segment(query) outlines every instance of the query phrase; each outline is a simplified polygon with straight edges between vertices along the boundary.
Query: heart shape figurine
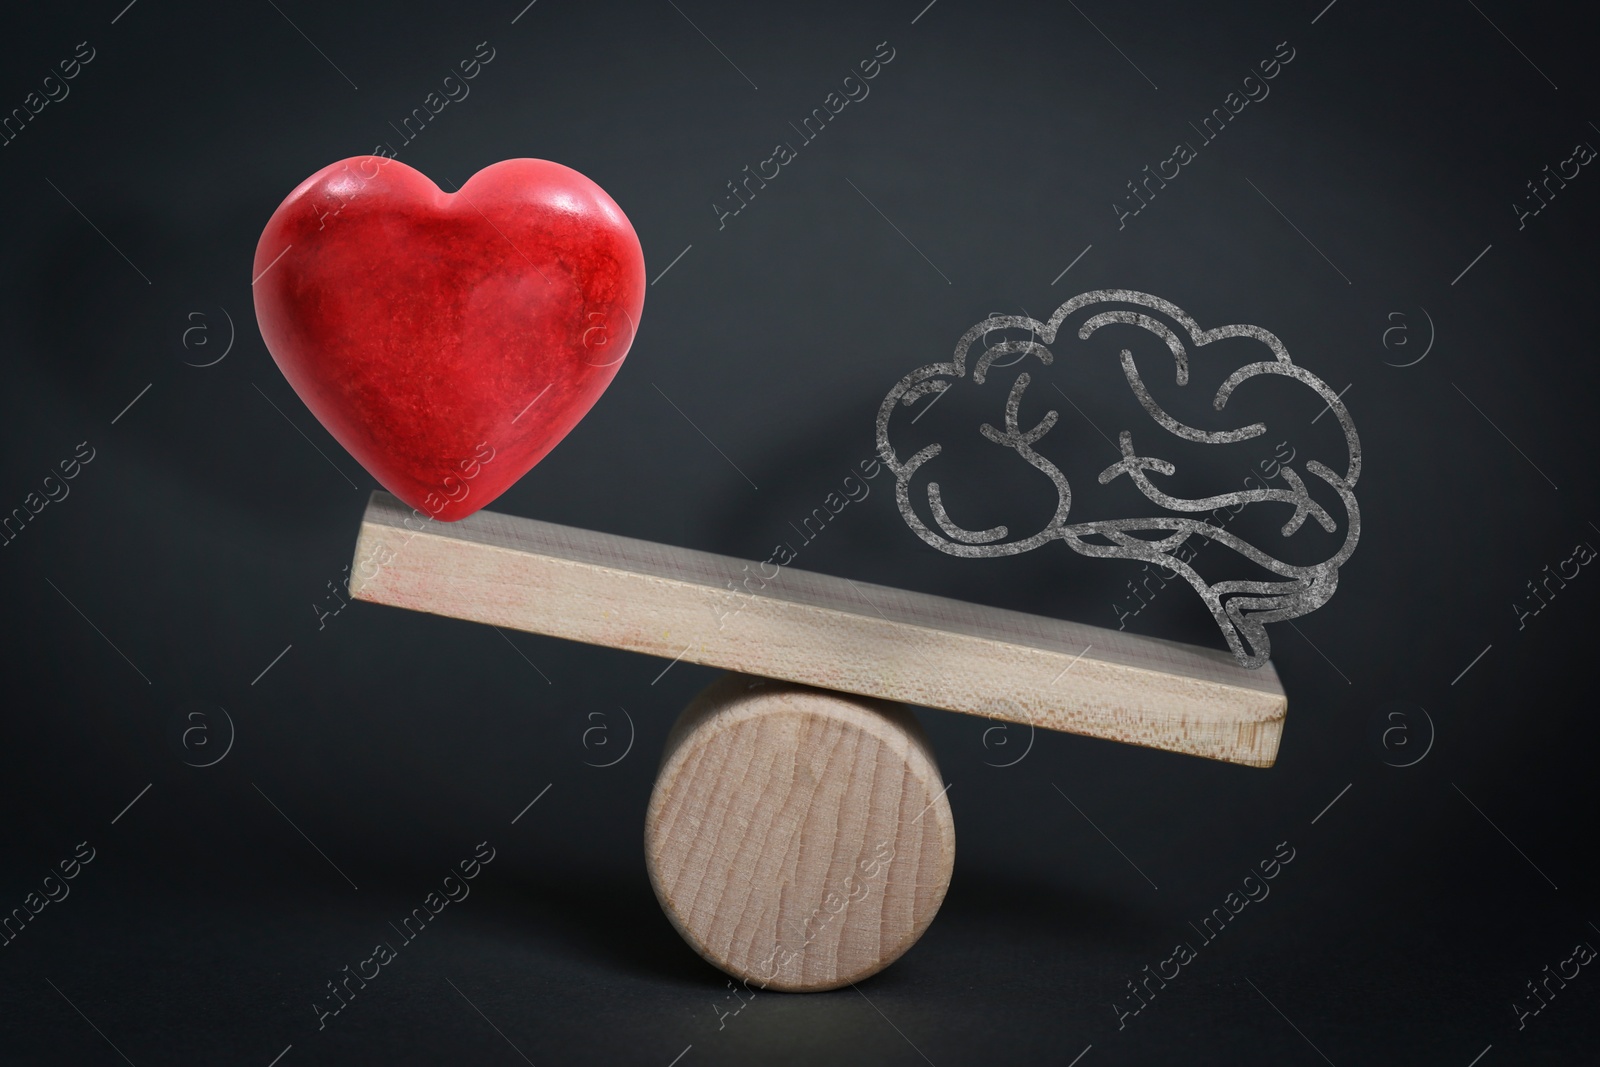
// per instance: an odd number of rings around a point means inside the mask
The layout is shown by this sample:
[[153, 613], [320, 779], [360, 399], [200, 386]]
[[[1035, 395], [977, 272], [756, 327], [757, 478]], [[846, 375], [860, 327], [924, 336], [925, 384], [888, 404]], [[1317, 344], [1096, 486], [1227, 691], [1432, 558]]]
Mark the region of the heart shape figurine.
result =
[[638, 238], [622, 210], [597, 184], [575, 170], [543, 159], [510, 159], [478, 171], [455, 193], [446, 193], [420, 172], [393, 159], [363, 155], [332, 164], [301, 183], [274, 212], [258, 242], [253, 269], [255, 313], [267, 348], [292, 387], [319, 421], [388, 491], [433, 519], [457, 521], [490, 503], [547, 454], [586, 414], [614, 377], [633, 340], [643, 303], [646, 270]]

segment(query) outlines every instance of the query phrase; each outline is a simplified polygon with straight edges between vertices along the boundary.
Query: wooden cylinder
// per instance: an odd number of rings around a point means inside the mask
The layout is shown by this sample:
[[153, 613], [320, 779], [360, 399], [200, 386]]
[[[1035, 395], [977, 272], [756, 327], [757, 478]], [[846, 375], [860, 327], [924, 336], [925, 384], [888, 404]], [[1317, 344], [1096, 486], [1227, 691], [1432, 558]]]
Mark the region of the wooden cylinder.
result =
[[901, 956], [924, 932], [945, 897], [954, 861], [954, 824], [944, 786], [923, 732], [907, 709], [887, 702], [730, 673], [697, 696], [671, 731], [648, 811], [644, 840], [649, 874], [662, 908], [686, 941], [707, 960], [751, 987], [810, 992], [835, 988], [873, 974]]

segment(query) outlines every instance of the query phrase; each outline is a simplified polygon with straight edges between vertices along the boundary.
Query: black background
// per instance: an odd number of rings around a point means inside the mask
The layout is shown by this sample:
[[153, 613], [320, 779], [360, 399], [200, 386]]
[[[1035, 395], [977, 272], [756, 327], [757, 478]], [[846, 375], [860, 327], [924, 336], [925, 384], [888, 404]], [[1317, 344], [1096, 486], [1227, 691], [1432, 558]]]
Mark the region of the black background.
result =
[[[296, 0], [219, 5], [115, 0], [7, 14], [0, 107], [9, 111], [85, 39], [96, 57], [0, 154], [5, 215], [0, 507], [9, 511], [85, 440], [96, 457], [4, 550], [3, 910], [9, 912], [84, 840], [96, 859], [0, 953], [0, 1061], [8, 1063], [641, 1063], [1072, 1063], [1441, 1063], [1595, 1063], [1600, 977], [1586, 969], [1520, 1031], [1511, 1002], [1583, 940], [1596, 944], [1594, 611], [1600, 583], [1586, 568], [1520, 629], [1512, 605], [1596, 529], [1592, 235], [1600, 215], [1600, 179], [1587, 167], [1521, 230], [1511, 205], [1580, 141], [1598, 142], [1593, 32], [1573, 5], [1488, 3], [1204, 5], [1019, 4], [577, 4], [312, 5]], [[877, 405], [890, 386], [992, 312], [1046, 315], [1074, 292], [1124, 286], [1169, 298], [1206, 324], [1259, 323], [1346, 398], [1365, 446], [1362, 540], [1328, 606], [1271, 634], [1291, 708], [1277, 766], [1264, 771], [1060, 734], [1027, 735], [968, 717], [920, 711], [951, 787], [961, 845], [944, 911], [912, 952], [855, 991], [758, 997], [733, 1017], [724, 978], [677, 939], [649, 891], [639, 840], [657, 755], [672, 718], [716, 672], [364, 604], [317, 623], [373, 483], [315, 422], [274, 367], [253, 324], [249, 273], [257, 234], [282, 197], [313, 170], [384, 143], [443, 185], [510, 156], [554, 158], [599, 181], [632, 218], [654, 279], [629, 361], [584, 424], [494, 506], [504, 512], [760, 559], [872, 449]], [[1133, 565], [1044, 550], [1011, 560], [959, 560], [925, 547], [905, 528], [885, 475], [804, 552], [801, 567], [1110, 626]], [[320, 1032], [311, 1004], [483, 839], [498, 852], [475, 888]], [[896, 53], [870, 90], [720, 231], [710, 204], [885, 39]], [[1113, 1003], [1284, 840], [1296, 859], [1183, 974], [1120, 1031]], [[1296, 57], [1172, 185], [1120, 230], [1111, 204], [1285, 40]], [[411, 144], [391, 129], [483, 40], [496, 58]], [[1221, 646], [1192, 593], [1173, 589], [1127, 623], [1131, 630]]]

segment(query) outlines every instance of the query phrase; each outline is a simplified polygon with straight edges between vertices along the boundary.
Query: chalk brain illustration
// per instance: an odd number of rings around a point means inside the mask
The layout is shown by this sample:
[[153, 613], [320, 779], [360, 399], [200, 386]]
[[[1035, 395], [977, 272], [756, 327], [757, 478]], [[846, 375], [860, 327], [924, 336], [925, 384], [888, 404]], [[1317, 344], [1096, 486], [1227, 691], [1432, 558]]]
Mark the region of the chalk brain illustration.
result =
[[1206, 329], [1180, 307], [1150, 294], [1116, 288], [1083, 293], [1065, 302], [1045, 322], [1023, 315], [990, 315], [960, 337], [951, 360], [922, 366], [903, 377], [883, 398], [877, 422], [877, 449], [896, 479], [898, 507], [913, 532], [940, 552], [971, 558], [1019, 555], [1058, 540], [1082, 556], [1142, 562], [1160, 584], [1181, 578], [1199, 594], [1239, 663], [1254, 668], [1267, 662], [1271, 649], [1265, 625], [1310, 613], [1330, 599], [1361, 532], [1355, 489], [1362, 465], [1358, 433], [1338, 392], [1293, 359], [1277, 336], [1258, 326], [1230, 325]]

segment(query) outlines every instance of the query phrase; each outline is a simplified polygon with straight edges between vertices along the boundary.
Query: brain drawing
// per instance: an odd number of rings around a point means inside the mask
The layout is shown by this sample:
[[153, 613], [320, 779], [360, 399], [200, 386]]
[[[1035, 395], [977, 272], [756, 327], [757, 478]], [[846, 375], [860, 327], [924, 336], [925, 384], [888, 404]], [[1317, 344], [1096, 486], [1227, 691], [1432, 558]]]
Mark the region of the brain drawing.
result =
[[[1020, 554], [1058, 540], [1083, 556], [1142, 561], [1172, 579], [1180, 576], [1200, 595], [1240, 664], [1259, 668], [1271, 654], [1265, 624], [1304, 615], [1328, 601], [1337, 587], [1339, 569], [1355, 550], [1361, 526], [1354, 490], [1361, 467], [1360, 440], [1337, 391], [1293, 361], [1279, 337], [1260, 327], [1236, 324], [1205, 330], [1179, 306], [1147, 294], [1121, 289], [1092, 291], [1069, 299], [1044, 323], [1025, 315], [993, 315], [963, 334], [950, 361], [921, 366], [901, 379], [882, 400], [877, 425], [877, 451], [896, 478], [899, 509], [913, 532], [946, 554], [972, 558]], [[962, 417], [962, 402], [917, 426], [934, 405], [957, 391], [989, 418]], [[1076, 373], [1090, 382], [1077, 401], [1053, 379]], [[1327, 462], [1299, 456], [1308, 436], [1318, 442]], [[1039, 489], [1028, 502], [1009, 486], [1033, 484]], [[1076, 499], [1064, 467], [1075, 470], [1083, 500]], [[1115, 443], [1092, 416], [1114, 420]], [[1053, 510], [1043, 500], [1046, 484], [1055, 490]], [[1023, 519], [985, 526], [994, 516]], [[1107, 414], [1102, 396], [1121, 409]], [[1233, 466], [1216, 458], [1231, 449]]]

